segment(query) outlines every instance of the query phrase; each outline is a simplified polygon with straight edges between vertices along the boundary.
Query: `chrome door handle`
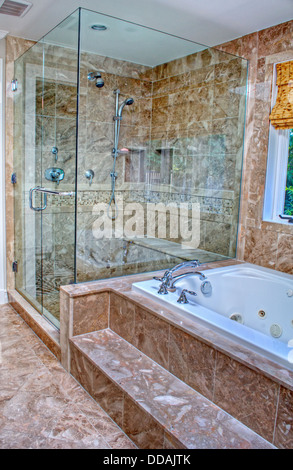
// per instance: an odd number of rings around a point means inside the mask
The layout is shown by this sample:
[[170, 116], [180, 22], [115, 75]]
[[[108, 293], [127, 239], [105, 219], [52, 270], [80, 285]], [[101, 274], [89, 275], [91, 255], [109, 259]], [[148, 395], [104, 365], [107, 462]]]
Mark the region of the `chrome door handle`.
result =
[[49, 194], [61, 196], [75, 196], [75, 192], [74, 191], [68, 192], [62, 191], [58, 191], [41, 187], [39, 187], [39, 186], [35, 188], [31, 191], [37, 191], [45, 194]]
[[[29, 194], [29, 208], [35, 211], [42, 211], [46, 209], [47, 205], [47, 194], [49, 194], [61, 196], [68, 196], [72, 197], [75, 196], [75, 191], [71, 192], [57, 191], [37, 186], [38, 187], [32, 188], [30, 189]], [[33, 195], [34, 191], [39, 192], [44, 194], [44, 205], [41, 207], [34, 207], [33, 204]]]
[[47, 205], [47, 195], [45, 192], [44, 197], [44, 203], [43, 207], [34, 207], [33, 204], [33, 193], [34, 191], [38, 191], [39, 187], [34, 187], [36, 188], [31, 188], [29, 192], [29, 205], [30, 209], [34, 210], [35, 211], [42, 211], [46, 209]]

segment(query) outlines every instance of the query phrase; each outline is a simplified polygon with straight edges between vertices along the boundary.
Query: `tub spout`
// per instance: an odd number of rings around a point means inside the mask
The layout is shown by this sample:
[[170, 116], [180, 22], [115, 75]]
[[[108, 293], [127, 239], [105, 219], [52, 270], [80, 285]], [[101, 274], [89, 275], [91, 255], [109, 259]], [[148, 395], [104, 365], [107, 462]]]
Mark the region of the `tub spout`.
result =
[[202, 281], [207, 279], [205, 275], [202, 272], [196, 271], [193, 272], [189, 272], [180, 274], [174, 277], [172, 277], [168, 285], [167, 286], [168, 291], [173, 292], [177, 291], [176, 290], [175, 283], [181, 279], [186, 278], [184, 277], [198, 275], [200, 279]]
[[197, 271], [187, 272], [174, 276], [174, 272], [175, 273], [180, 270], [186, 268], [197, 268], [201, 265], [197, 259], [195, 260], [182, 262], [171, 269], [166, 271], [163, 276], [162, 280], [166, 287], [169, 291], [173, 292], [177, 289], [174, 286], [174, 285], [176, 281], [190, 275], [199, 275], [201, 280], [205, 280], [206, 276], [202, 273]]
[[195, 259], [196, 260], [186, 261], [181, 263], [175, 266], [166, 272], [164, 276], [167, 274], [171, 274], [172, 275], [179, 270], [189, 267], [199, 267], [200, 265], [199, 260]]
[[180, 274], [176, 276], [173, 276], [174, 273], [182, 269], [189, 267], [196, 268], [200, 266], [199, 260], [194, 260], [192, 261], [186, 261], [179, 264], [164, 273], [163, 277], [161, 278], [154, 277], [154, 279], [158, 280], [162, 282], [159, 293], [167, 294], [169, 290], [171, 292], [176, 292], [176, 287], [173, 287], [176, 281], [190, 275], [199, 275], [201, 280], [205, 280], [206, 276], [202, 273], [197, 271], [187, 272]]

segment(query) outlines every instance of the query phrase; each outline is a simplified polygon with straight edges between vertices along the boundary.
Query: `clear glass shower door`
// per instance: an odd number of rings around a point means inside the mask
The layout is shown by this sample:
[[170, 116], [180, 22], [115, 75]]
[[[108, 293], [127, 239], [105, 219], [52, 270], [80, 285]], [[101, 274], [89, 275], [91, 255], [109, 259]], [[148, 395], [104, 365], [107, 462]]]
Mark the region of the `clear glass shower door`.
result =
[[[77, 11], [19, 58], [15, 63], [15, 78], [17, 82], [17, 89], [14, 93], [14, 170], [17, 182], [14, 186], [15, 216], [15, 237], [14, 258], [17, 263], [15, 267], [15, 287], [36, 309], [58, 328], [60, 324], [59, 309], [59, 296], [60, 286], [75, 282], [75, 179], [76, 160], [78, 65], [78, 42], [79, 12]], [[62, 36], [65, 29], [70, 29], [72, 44], [62, 44]]]
[[[30, 210], [30, 190], [41, 185], [41, 165], [42, 147], [41, 143], [42, 123], [37, 113], [39, 99], [37, 83], [43, 76], [43, 45], [38, 43], [23, 55], [15, 62], [14, 75], [16, 82], [16, 88], [13, 95], [14, 105], [14, 200], [14, 228], [15, 232], [14, 241], [14, 256], [15, 288], [42, 314], [42, 211]], [[40, 193], [31, 203], [36, 207], [43, 207], [43, 198]]]

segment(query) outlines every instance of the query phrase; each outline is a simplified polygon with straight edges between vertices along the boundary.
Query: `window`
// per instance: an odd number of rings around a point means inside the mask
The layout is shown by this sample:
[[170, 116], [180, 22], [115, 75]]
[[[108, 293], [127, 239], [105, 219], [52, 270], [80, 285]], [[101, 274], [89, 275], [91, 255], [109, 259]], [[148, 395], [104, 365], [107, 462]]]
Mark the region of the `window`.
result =
[[284, 214], [293, 217], [293, 129], [290, 129], [289, 134], [289, 147], [288, 156], [287, 175], [286, 188], [285, 193]]
[[291, 223], [291, 216], [293, 222], [293, 129], [287, 130], [275, 130], [272, 125], [270, 131], [268, 158], [265, 194], [263, 220], [279, 223]]
[[[263, 220], [268, 221], [287, 224], [293, 222], [293, 129], [277, 130], [270, 124], [268, 156], [266, 181]], [[273, 87], [272, 108], [276, 102], [277, 86]], [[276, 83], [276, 69], [275, 67], [274, 78], [274, 83]]]

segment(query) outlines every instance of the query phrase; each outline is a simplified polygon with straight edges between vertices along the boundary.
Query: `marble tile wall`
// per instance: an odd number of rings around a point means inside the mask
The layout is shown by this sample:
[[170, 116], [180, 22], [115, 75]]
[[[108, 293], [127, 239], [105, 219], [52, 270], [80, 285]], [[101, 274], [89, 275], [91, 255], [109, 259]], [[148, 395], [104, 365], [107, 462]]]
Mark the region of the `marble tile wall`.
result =
[[244, 176], [242, 190], [240, 227], [238, 253], [238, 258], [256, 264], [289, 273], [293, 274], [293, 227], [289, 225], [266, 222], [262, 220], [264, 194], [268, 148], [269, 126], [269, 118], [271, 103], [271, 94], [274, 63], [286, 60], [293, 60], [293, 20], [285, 23], [253, 33], [220, 46], [221, 50], [244, 57], [249, 60], [249, 90], [247, 106], [244, 166]]

